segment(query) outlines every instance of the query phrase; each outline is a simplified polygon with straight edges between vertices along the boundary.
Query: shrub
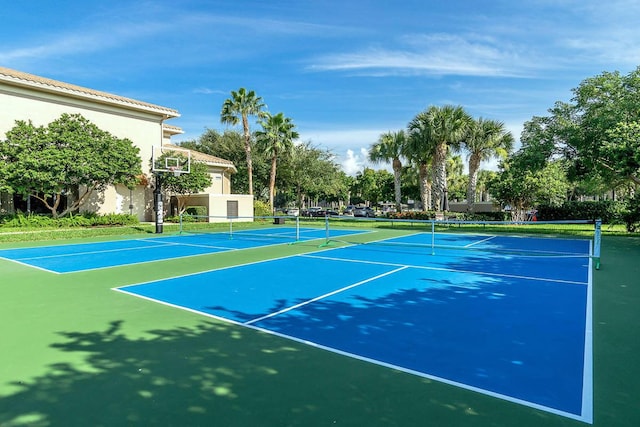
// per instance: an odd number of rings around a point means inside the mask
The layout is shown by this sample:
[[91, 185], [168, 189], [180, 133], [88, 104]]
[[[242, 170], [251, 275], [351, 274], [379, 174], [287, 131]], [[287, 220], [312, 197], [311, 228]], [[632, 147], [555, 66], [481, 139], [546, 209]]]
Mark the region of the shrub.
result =
[[633, 198], [629, 200], [627, 206], [627, 210], [622, 214], [622, 218], [625, 224], [627, 232], [635, 232], [640, 231], [640, 194], [636, 194]]
[[47, 215], [25, 214], [19, 213], [18, 214], [6, 215], [0, 217], [0, 226], [4, 227], [19, 228], [63, 228], [80, 227], [103, 226], [111, 226], [134, 225], [139, 223], [137, 217], [127, 214], [111, 214], [101, 215], [93, 213], [86, 213], [56, 218]]
[[[506, 221], [508, 213], [502, 212], [484, 212], [478, 213], [456, 212], [447, 212], [445, 216], [448, 220], [480, 221]], [[388, 217], [392, 219], [419, 220], [432, 220], [436, 218], [436, 211], [404, 211], [406, 212], [394, 213], [389, 213]]]
[[269, 204], [265, 202], [258, 200], [257, 199], [254, 203], [254, 216], [258, 217], [263, 216], [271, 216], [272, 212]]
[[205, 206], [190, 206], [185, 209], [185, 215], [203, 216], [207, 216], [207, 207]]

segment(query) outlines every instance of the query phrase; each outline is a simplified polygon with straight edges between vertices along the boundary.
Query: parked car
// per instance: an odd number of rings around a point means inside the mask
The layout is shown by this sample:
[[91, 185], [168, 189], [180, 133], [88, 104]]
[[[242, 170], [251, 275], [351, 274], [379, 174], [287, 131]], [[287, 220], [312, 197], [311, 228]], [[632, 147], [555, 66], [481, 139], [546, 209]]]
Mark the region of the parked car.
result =
[[333, 209], [326, 209], [325, 214], [329, 216], [338, 216], [340, 215], [339, 212]]
[[298, 208], [290, 208], [286, 210], [286, 214], [290, 216], [299, 216], [300, 212]]
[[355, 208], [353, 205], [349, 205], [344, 209], [343, 214], [343, 215], [348, 216], [352, 216], [354, 215], [353, 212]]
[[356, 217], [369, 217], [371, 218], [375, 217], [375, 212], [369, 207], [356, 207], [353, 211], [353, 216]]
[[326, 212], [325, 212], [324, 208], [320, 207], [311, 207], [306, 210], [306, 215], [304, 216], [313, 217], [324, 217]]

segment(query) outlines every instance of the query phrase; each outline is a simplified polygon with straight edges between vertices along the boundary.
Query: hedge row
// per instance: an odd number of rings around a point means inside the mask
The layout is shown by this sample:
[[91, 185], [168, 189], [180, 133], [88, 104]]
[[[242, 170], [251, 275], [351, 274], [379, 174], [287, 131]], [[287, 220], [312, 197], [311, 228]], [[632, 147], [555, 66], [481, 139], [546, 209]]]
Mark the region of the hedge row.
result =
[[31, 214], [25, 215], [19, 212], [18, 214], [0, 215], [0, 227], [15, 228], [57, 228], [80, 227], [105, 226], [113, 226], [134, 225], [139, 224], [137, 217], [129, 214], [109, 214], [101, 215], [92, 213], [88, 213], [57, 218], [46, 215], [41, 215]]
[[[472, 213], [447, 212], [446, 217], [450, 220], [477, 221], [501, 221], [510, 220], [510, 214], [506, 212], [494, 212]], [[387, 214], [387, 217], [393, 219], [416, 220], [432, 220], [436, 219], [436, 211], [406, 211], [397, 213], [392, 212]]]
[[612, 223], [620, 223], [624, 222], [624, 214], [629, 211], [627, 202], [617, 201], [569, 201], [560, 206], [556, 206], [542, 205], [537, 208], [537, 215], [539, 220], [549, 221], [560, 220], [574, 220], [583, 219], [590, 220], [601, 219], [605, 224]]

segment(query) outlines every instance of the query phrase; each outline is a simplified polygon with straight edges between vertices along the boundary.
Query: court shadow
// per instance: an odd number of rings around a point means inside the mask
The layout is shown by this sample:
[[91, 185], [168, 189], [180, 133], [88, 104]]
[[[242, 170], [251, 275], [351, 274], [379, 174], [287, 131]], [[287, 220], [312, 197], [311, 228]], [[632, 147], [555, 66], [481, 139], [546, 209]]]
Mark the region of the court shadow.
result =
[[43, 374], [16, 384], [18, 391], [0, 398], [0, 426], [115, 426], [130, 425], [199, 426], [320, 426], [332, 425], [353, 426], [419, 426], [427, 419], [441, 420], [440, 425], [485, 425], [499, 409], [502, 417], [520, 417], [526, 412], [533, 426], [547, 416], [513, 405], [505, 405], [487, 397], [310, 347], [257, 331], [217, 322], [203, 322], [195, 326], [149, 331], [146, 337], [129, 337], [123, 330], [123, 321], [115, 320], [102, 331], [85, 332], [69, 331], [60, 333], [60, 342], [52, 345], [63, 354], [70, 353], [83, 356], [83, 363], [58, 363], [48, 366]]

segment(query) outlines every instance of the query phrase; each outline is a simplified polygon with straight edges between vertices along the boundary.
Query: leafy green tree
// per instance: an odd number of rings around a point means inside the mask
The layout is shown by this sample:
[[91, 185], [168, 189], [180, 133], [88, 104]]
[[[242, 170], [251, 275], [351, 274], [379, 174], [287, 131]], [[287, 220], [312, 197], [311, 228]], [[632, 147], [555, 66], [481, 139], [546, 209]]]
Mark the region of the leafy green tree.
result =
[[388, 200], [393, 194], [393, 175], [385, 170], [380, 170], [376, 171], [370, 168], [364, 168], [363, 171], [357, 173], [353, 184], [352, 191], [354, 194], [364, 201], [369, 202], [369, 205], [374, 206], [383, 201]]
[[237, 91], [231, 91], [231, 97], [224, 101], [221, 112], [221, 122], [229, 124], [234, 126], [242, 123], [245, 142], [245, 149], [248, 179], [248, 190], [250, 195], [253, 195], [253, 175], [252, 152], [252, 144], [248, 116], [256, 116], [260, 119], [265, 117], [265, 112], [263, 111], [266, 107], [261, 97], [256, 96], [255, 91], [248, 91], [244, 88], [241, 88]]
[[[63, 114], [60, 118], [44, 126], [35, 127], [31, 122], [17, 121], [15, 126], [6, 133], [6, 138], [0, 145], [0, 158], [2, 162], [11, 166], [4, 169], [3, 174], [5, 183], [13, 192], [40, 200], [51, 212], [54, 217], [63, 216], [80, 208], [94, 191], [104, 191], [108, 185], [122, 184], [131, 187], [137, 183], [138, 177], [142, 174], [139, 150], [130, 140], [117, 138], [101, 129], [79, 114]], [[63, 194], [78, 191], [78, 196], [62, 212], [58, 213]]]
[[282, 112], [275, 115], [267, 114], [265, 119], [259, 123], [264, 130], [256, 132], [258, 146], [265, 155], [271, 159], [271, 166], [269, 186], [269, 205], [272, 211], [274, 210], [274, 199], [277, 171], [277, 163], [279, 158], [289, 154], [293, 145], [293, 141], [299, 137], [299, 134], [294, 130], [295, 126], [290, 118], [286, 117]]
[[283, 179], [288, 182], [298, 207], [306, 207], [305, 200], [310, 199], [314, 200], [335, 198], [345, 194], [343, 175], [334, 160], [334, 156], [331, 152], [314, 147], [310, 142], [294, 145], [290, 155], [283, 162]]
[[574, 181], [589, 178], [592, 182], [599, 180], [611, 186], [620, 184], [621, 179], [629, 181], [636, 185], [640, 184], [640, 160], [637, 155], [640, 150], [640, 145], [635, 130], [640, 122], [640, 67], [626, 75], [622, 75], [618, 72], [607, 72], [584, 80], [574, 90], [571, 102], [558, 102], [549, 110], [550, 116], [533, 118], [531, 130], [537, 132], [531, 135], [550, 147], [550, 155], [561, 154], [572, 163], [568, 174]]
[[480, 118], [471, 122], [468, 128], [463, 144], [469, 154], [468, 164], [469, 172], [468, 188], [466, 196], [467, 202], [467, 208], [469, 212], [473, 212], [476, 199], [476, 190], [481, 161], [485, 161], [495, 157], [503, 159], [509, 154], [513, 147], [514, 139], [512, 134], [505, 129], [503, 122]]
[[[207, 129], [196, 141], [185, 141], [181, 143], [181, 147], [195, 150], [207, 154], [219, 157], [226, 160], [233, 162], [236, 167], [237, 171], [232, 178], [232, 185], [234, 193], [241, 193], [248, 194], [248, 173], [243, 135], [239, 132], [234, 130], [226, 130], [222, 133], [212, 129]], [[261, 151], [252, 153], [253, 175], [254, 185], [258, 188], [267, 187], [269, 178], [269, 165], [267, 159]]]
[[569, 185], [566, 175], [566, 169], [562, 162], [558, 160], [550, 162], [541, 168], [534, 168], [530, 162], [531, 157], [527, 156], [526, 149], [511, 156], [501, 164], [501, 170], [489, 184], [489, 190], [493, 197], [504, 205], [510, 205], [513, 221], [522, 221], [526, 219], [526, 211], [539, 204], [559, 205], [565, 200]]
[[401, 184], [402, 162], [403, 152], [406, 150], [407, 140], [404, 130], [393, 132], [387, 132], [381, 135], [376, 143], [372, 145], [369, 151], [369, 159], [374, 162], [386, 162], [390, 161], [392, 165], [394, 180], [394, 196], [397, 212], [401, 212]]

